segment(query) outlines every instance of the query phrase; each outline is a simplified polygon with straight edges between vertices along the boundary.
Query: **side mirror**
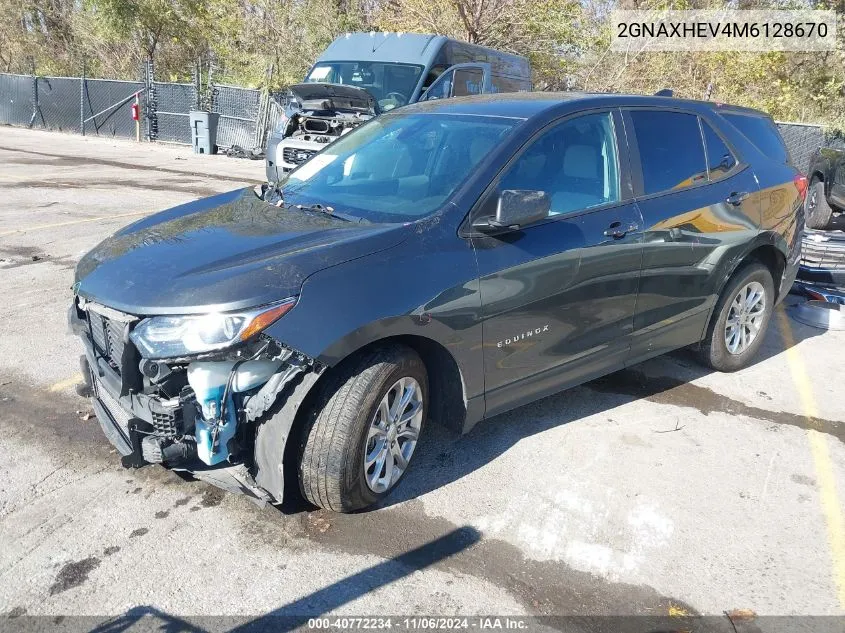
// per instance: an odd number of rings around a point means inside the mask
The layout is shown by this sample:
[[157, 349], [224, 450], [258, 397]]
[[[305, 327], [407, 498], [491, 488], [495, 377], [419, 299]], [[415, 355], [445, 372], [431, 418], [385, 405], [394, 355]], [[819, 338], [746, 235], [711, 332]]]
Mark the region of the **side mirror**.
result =
[[509, 230], [516, 230], [523, 226], [548, 218], [551, 206], [551, 199], [547, 192], [536, 190], [502, 190], [496, 201], [495, 215], [479, 218], [473, 222], [473, 229], [483, 233], [498, 233]]

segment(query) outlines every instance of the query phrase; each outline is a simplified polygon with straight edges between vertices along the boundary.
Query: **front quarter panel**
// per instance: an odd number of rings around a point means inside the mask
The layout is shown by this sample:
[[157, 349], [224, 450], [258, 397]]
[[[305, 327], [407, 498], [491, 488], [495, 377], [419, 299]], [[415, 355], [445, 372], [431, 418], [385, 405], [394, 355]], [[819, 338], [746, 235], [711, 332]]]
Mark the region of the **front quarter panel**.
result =
[[459, 237], [436, 216], [416, 228], [416, 234], [400, 246], [321, 271], [308, 278], [303, 285], [298, 305], [267, 330], [266, 334], [328, 366], [333, 366], [355, 351], [375, 341], [393, 336], [412, 335], [434, 340], [444, 346], [456, 361], [464, 379], [465, 398], [469, 399], [483, 393], [481, 323], [481, 309], [476, 261], [470, 242]]

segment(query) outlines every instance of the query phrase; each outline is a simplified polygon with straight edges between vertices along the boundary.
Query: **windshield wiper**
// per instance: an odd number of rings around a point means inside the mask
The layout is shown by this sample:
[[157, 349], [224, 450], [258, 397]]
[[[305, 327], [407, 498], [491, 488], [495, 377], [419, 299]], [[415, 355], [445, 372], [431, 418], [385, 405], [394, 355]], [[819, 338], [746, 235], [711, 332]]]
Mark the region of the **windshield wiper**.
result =
[[265, 183], [258, 187], [254, 188], [255, 195], [259, 198], [270, 204], [277, 206], [282, 206], [284, 203], [282, 192], [282, 188], [276, 183]]
[[361, 223], [367, 221], [362, 218], [357, 217], [337, 212], [333, 207], [327, 206], [317, 203], [309, 205], [297, 204], [291, 205], [300, 210], [322, 213], [349, 222]]

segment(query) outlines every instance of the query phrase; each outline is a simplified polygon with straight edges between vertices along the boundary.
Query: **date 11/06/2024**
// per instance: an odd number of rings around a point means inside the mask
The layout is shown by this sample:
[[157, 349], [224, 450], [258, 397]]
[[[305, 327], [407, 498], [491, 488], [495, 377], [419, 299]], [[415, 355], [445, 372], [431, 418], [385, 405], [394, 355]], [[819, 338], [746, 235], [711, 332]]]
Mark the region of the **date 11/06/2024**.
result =
[[307, 621], [307, 629], [320, 630], [389, 630], [394, 628], [408, 630], [467, 630], [471, 629], [486, 630], [527, 630], [530, 622], [523, 618], [487, 616], [471, 617], [433, 617], [416, 616], [412, 617], [358, 617], [312, 618]]

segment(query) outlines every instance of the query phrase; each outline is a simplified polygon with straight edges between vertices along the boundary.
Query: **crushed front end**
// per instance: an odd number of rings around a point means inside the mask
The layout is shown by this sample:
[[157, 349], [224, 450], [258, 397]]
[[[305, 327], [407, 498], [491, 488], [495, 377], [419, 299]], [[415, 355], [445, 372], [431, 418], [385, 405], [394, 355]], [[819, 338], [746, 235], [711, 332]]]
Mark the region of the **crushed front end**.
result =
[[[155, 463], [174, 470], [185, 471], [227, 490], [243, 493], [262, 501], [281, 502], [281, 484], [263, 488], [255, 479], [260, 466], [255, 459], [257, 428], [282, 393], [301, 375], [319, 374], [320, 368], [314, 361], [259, 332], [293, 305], [292, 300], [256, 310], [234, 314], [146, 318], [123, 313], [76, 295], [69, 312], [70, 328], [83, 340], [85, 352], [81, 359], [83, 374], [93, 400], [93, 409], [107, 438], [122, 455], [122, 465], [135, 468]], [[281, 464], [264, 465], [267, 470], [278, 470]], [[173, 343], [180, 335], [186, 342]], [[244, 340], [231, 341], [245, 333]]]
[[277, 182], [288, 172], [306, 162], [325, 147], [377, 115], [378, 107], [373, 97], [363, 89], [350, 86], [319, 83], [304, 83], [289, 87], [290, 96], [281, 120], [269, 137], [266, 151], [267, 159], [267, 182]]

